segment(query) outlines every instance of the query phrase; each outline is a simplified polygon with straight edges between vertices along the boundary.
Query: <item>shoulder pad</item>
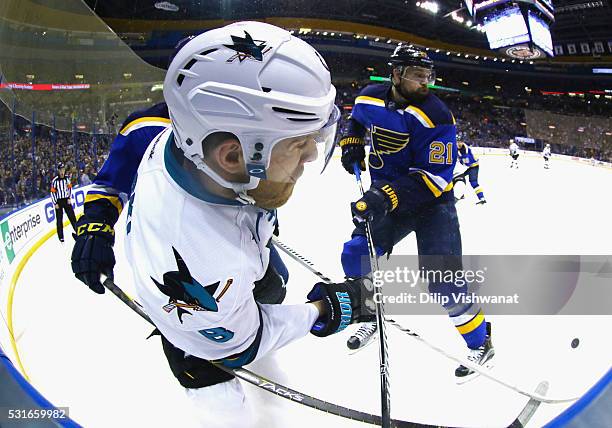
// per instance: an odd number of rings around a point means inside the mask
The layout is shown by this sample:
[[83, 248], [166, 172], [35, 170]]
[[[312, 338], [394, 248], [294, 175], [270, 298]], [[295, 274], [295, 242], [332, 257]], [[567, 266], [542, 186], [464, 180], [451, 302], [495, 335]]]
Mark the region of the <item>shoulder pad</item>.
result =
[[388, 94], [390, 87], [389, 85], [381, 84], [371, 84], [363, 88], [357, 96], [366, 96], [380, 99], [384, 101], [388, 98]]
[[455, 120], [452, 114], [444, 102], [443, 102], [436, 96], [432, 94], [429, 94], [426, 99], [421, 102], [413, 104], [406, 108], [406, 110], [414, 111], [420, 118], [421, 123], [424, 123], [426, 127], [434, 127], [442, 125], [455, 125]]
[[128, 134], [132, 126], [138, 124], [149, 123], [153, 126], [168, 126], [170, 123], [168, 108], [166, 103], [160, 103], [148, 108], [131, 113], [121, 126], [120, 134]]

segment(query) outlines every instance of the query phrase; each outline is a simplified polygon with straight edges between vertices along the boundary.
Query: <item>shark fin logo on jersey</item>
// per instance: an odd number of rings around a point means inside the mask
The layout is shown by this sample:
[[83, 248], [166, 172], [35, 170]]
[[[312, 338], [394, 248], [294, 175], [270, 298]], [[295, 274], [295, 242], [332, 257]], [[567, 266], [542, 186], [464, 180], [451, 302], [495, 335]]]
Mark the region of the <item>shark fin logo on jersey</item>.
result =
[[213, 284], [204, 286], [192, 277], [183, 259], [173, 246], [174, 256], [179, 270], [167, 272], [163, 275], [163, 284], [161, 284], [153, 278], [151, 278], [159, 290], [164, 294], [169, 297], [169, 303], [162, 308], [168, 313], [176, 308], [179, 321], [183, 323], [182, 317], [186, 314], [192, 315], [187, 309], [198, 311], [207, 311], [218, 312], [217, 302], [213, 297], [220, 283], [219, 281]]
[[372, 146], [368, 160], [370, 166], [375, 169], [381, 169], [384, 165], [383, 156], [396, 153], [404, 149], [409, 142], [409, 134], [395, 131], [373, 125], [372, 136]]
[[237, 52], [226, 61], [230, 63], [237, 59], [241, 62], [247, 59], [250, 59], [259, 61], [263, 61], [263, 55], [273, 48], [266, 46], [265, 41], [259, 40], [254, 40], [248, 32], [244, 31], [246, 37], [235, 36], [231, 36], [234, 45], [223, 45]]

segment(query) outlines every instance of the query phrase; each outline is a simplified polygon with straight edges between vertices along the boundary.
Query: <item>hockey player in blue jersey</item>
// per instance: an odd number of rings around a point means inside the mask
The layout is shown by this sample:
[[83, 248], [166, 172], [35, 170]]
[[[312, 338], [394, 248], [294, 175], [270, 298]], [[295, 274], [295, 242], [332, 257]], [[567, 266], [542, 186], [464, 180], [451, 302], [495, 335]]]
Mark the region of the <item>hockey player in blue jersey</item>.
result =
[[[452, 186], [453, 171], [458, 156], [455, 119], [445, 104], [427, 89], [435, 80], [433, 63], [424, 50], [406, 45], [396, 47], [390, 59], [392, 85], [373, 84], [365, 87], [356, 98], [347, 129], [340, 140], [343, 167], [352, 174], [355, 163], [365, 170], [365, 137], [368, 132], [372, 141], [367, 161], [372, 181], [370, 189], [351, 206], [355, 229], [350, 240], [344, 244], [341, 259], [345, 275], [350, 278], [359, 278], [369, 273], [362, 261], [369, 254], [363, 225], [367, 220], [371, 224], [376, 251], [379, 256], [390, 253], [394, 245], [415, 231], [422, 270], [461, 269], [461, 239]], [[490, 327], [479, 307], [472, 304], [453, 304], [452, 301], [444, 307], [469, 349], [469, 359], [476, 364], [484, 364], [494, 356]], [[372, 338], [376, 329], [373, 323], [365, 323], [347, 343], [350, 349], [358, 348]], [[428, 291], [447, 295], [457, 289], [455, 284], [431, 281]], [[454, 372], [459, 382], [472, 378], [475, 373], [462, 365]]]
[[479, 160], [473, 153], [470, 147], [469, 147], [458, 134], [457, 140], [457, 144], [460, 163], [464, 165], [467, 169], [459, 175], [454, 177], [453, 182], [463, 181], [465, 184], [465, 178], [467, 177], [479, 200], [477, 204], [481, 205], [486, 203], [486, 200], [484, 196], [484, 192], [478, 181], [479, 169]]

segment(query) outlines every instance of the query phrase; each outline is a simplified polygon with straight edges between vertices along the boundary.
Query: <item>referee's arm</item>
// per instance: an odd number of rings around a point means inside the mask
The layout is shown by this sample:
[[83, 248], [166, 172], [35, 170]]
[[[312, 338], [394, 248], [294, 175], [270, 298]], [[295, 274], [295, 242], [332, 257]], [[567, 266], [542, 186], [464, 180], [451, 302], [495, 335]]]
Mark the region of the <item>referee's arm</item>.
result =
[[58, 200], [57, 191], [57, 177], [55, 177], [52, 181], [51, 186], [50, 193], [52, 201], [56, 208], [57, 208], [57, 198]]

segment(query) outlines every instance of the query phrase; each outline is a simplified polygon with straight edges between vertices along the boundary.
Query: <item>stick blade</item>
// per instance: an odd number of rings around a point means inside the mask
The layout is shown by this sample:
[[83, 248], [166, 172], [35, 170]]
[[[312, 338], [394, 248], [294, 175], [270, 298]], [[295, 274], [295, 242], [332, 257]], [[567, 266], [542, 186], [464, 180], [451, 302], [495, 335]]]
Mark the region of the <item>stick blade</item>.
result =
[[[527, 403], [518, 416], [508, 428], [524, 428], [533, 416], [540, 405], [541, 405], [542, 401], [532, 398]], [[549, 384], [547, 381], [543, 381], [536, 387], [535, 393], [541, 396], [545, 395], [549, 388]]]

